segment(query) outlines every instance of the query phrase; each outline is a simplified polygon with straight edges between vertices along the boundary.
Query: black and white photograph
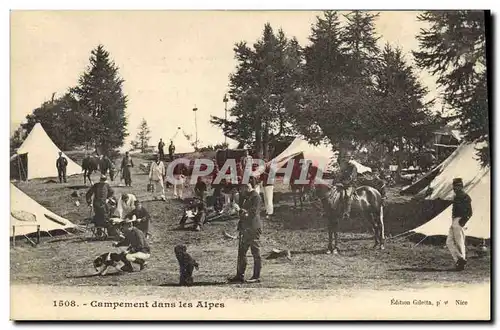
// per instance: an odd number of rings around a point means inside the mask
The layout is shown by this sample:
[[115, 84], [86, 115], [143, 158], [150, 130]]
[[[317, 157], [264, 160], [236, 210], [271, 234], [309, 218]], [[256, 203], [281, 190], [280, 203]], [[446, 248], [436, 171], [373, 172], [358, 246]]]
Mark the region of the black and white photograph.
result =
[[10, 319], [14, 321], [65, 320], [302, 321], [418, 320], [491, 321], [491, 190], [491, 147], [492, 13], [487, 10], [10, 10]]

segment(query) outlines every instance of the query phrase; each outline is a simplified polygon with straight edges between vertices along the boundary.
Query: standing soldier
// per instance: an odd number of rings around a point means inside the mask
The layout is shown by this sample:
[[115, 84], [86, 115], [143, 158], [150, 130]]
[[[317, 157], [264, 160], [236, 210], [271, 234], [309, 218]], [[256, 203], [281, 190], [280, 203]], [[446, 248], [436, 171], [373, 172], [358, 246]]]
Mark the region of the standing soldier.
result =
[[175, 147], [172, 140], [170, 142], [169, 149], [169, 153], [170, 161], [173, 161], [173, 157], [175, 152]]
[[260, 250], [260, 237], [262, 233], [262, 226], [260, 216], [261, 200], [260, 196], [255, 190], [258, 181], [253, 177], [251, 177], [247, 186], [247, 196], [242, 205], [240, 222], [238, 223], [239, 237], [238, 259], [237, 268], [237, 273], [235, 277], [229, 279], [230, 282], [235, 283], [244, 283], [244, 276], [247, 264], [247, 260], [246, 253], [250, 247], [254, 262], [253, 276], [246, 283], [256, 283], [260, 282], [260, 276], [262, 265]]
[[97, 227], [99, 232], [102, 227], [107, 227], [108, 222], [109, 212], [107, 201], [115, 194], [113, 190], [106, 181], [106, 176], [102, 175], [99, 182], [95, 184], [90, 188], [86, 194], [86, 199], [88, 206], [93, 205], [94, 213], [94, 222]]
[[162, 140], [161, 138], [158, 144], [158, 151], [161, 162], [162, 161], [164, 160], [164, 148], [165, 144]]
[[57, 160], [56, 161], [56, 166], [60, 183], [61, 183], [64, 181], [65, 184], [67, 182], [66, 175], [66, 170], [68, 163], [67, 159], [64, 157], [62, 152], [59, 152], [59, 156]]
[[134, 165], [132, 159], [129, 154], [129, 152], [127, 151], [124, 158], [122, 159], [121, 168], [123, 177], [125, 181], [125, 185], [131, 187], [132, 182], [131, 175], [131, 168], [135, 166]]
[[[153, 161], [150, 167], [150, 171], [149, 176], [150, 182], [153, 183], [154, 181], [154, 188], [159, 183], [161, 187], [162, 191], [161, 195], [161, 199], [165, 200], [165, 196], [164, 179], [166, 172], [164, 164], [161, 160], [161, 156], [159, 155], [158, 154], [156, 161]], [[154, 194], [154, 191], [151, 192]]]
[[453, 181], [453, 189], [455, 193], [452, 209], [452, 224], [450, 227], [446, 243], [449, 250], [455, 262], [456, 269], [460, 271], [464, 269], [466, 264], [466, 257], [465, 236], [464, 227], [472, 215], [471, 197], [464, 191], [463, 182], [461, 178], [455, 178]]
[[355, 165], [351, 163], [352, 155], [348, 150], [345, 155], [339, 156], [338, 160], [340, 169], [340, 173], [339, 182], [343, 184], [346, 194], [344, 204], [344, 214], [343, 216], [346, 220], [350, 218], [351, 209], [352, 205], [352, 196], [355, 191], [356, 186], [357, 174], [357, 169]]

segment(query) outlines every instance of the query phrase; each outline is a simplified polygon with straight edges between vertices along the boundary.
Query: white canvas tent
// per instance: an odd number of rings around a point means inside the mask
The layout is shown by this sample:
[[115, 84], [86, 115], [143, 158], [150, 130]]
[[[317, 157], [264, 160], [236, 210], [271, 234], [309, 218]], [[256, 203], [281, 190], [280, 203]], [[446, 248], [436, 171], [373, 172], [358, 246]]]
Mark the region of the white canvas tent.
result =
[[[24, 172], [24, 177], [28, 180], [38, 178], [57, 177], [56, 161], [59, 156], [60, 149], [56, 146], [47, 134], [40, 123], [37, 123], [17, 151], [15, 156], [11, 158], [11, 161], [19, 161], [19, 170]], [[67, 158], [68, 162], [66, 173], [67, 176], [78, 174], [82, 172], [81, 166], [76, 163], [63, 153], [63, 155]], [[26, 164], [20, 159], [22, 155], [26, 156]]]
[[173, 141], [173, 143], [175, 147], [175, 154], [178, 154], [191, 153], [195, 151], [193, 145], [192, 147], [191, 141], [185, 136], [187, 135], [179, 126], [174, 136], [168, 139], [164, 139], [165, 145], [165, 149], [164, 147], [165, 153], [169, 154], [168, 153], [168, 149], [170, 145], [170, 141]]
[[[491, 185], [490, 171], [489, 167], [480, 179], [466, 188], [466, 192], [471, 196], [473, 214], [471, 218], [465, 226], [465, 232], [466, 236], [482, 239], [490, 239], [490, 222], [491, 217], [490, 213]], [[426, 236], [447, 235], [451, 224], [452, 214], [452, 207], [451, 205], [434, 218], [411, 231], [422, 234]]]
[[[334, 151], [332, 146], [327, 143], [322, 143], [317, 146], [311, 144], [305, 140], [300, 138], [295, 138], [295, 140], [281, 153], [273, 159], [277, 164], [278, 168], [284, 166], [289, 160], [302, 154], [304, 158], [312, 161], [315, 166], [321, 165], [326, 166], [325, 170], [331, 170], [332, 164], [337, 160], [338, 152]], [[352, 161], [360, 174], [373, 171], [371, 169], [355, 161]]]
[[11, 205], [10, 228], [10, 237], [17, 236], [24, 236], [38, 231], [49, 233], [56, 230], [67, 231], [69, 229], [79, 227], [70, 221], [50, 211], [39, 204], [11, 183], [10, 187]]
[[452, 200], [454, 195], [452, 187], [452, 182], [453, 178], [459, 177], [463, 179], [465, 190], [470, 186], [474, 186], [480, 179], [484, 177], [485, 173], [489, 171], [489, 167], [483, 167], [477, 155], [477, 148], [481, 147], [482, 145], [474, 143], [461, 144], [451, 156], [443, 162], [443, 164], [439, 170], [439, 174], [432, 180], [428, 186], [422, 189], [418, 196], [426, 196], [426, 199], [435, 200], [435, 199]]

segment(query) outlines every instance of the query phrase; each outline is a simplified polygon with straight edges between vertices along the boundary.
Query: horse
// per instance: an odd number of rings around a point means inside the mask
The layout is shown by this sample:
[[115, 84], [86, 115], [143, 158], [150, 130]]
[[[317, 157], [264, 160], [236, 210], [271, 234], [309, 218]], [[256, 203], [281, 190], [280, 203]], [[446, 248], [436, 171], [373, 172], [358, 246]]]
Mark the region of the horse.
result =
[[[383, 251], [385, 248], [385, 233], [383, 215], [383, 200], [379, 191], [373, 187], [367, 186], [359, 186], [353, 194], [352, 209], [351, 214], [358, 213], [371, 224], [374, 235], [375, 243], [373, 249], [378, 247]], [[342, 184], [337, 184], [333, 186], [329, 186], [322, 184], [315, 187], [317, 195], [321, 201], [328, 226], [328, 238], [329, 240], [327, 254], [338, 254], [338, 249], [337, 245], [339, 240], [338, 235], [338, 230], [339, 222], [343, 215], [344, 211], [346, 192]], [[332, 244], [332, 239], [335, 242]]]
[[98, 170], [99, 168], [99, 158], [92, 156], [88, 155], [83, 159], [82, 164], [82, 169], [84, 173], [84, 184], [86, 184], [86, 180], [88, 177], [91, 186], [93, 183], [91, 179], [91, 176], [93, 172]]

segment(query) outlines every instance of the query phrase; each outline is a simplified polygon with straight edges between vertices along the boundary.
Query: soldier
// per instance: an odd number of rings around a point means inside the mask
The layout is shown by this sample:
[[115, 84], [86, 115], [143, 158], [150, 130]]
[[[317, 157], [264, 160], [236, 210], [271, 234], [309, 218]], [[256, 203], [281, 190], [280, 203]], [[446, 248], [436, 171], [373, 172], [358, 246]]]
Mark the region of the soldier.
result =
[[127, 219], [131, 219], [135, 216], [136, 225], [134, 226], [143, 232], [146, 238], [149, 236], [153, 236], [150, 233], [150, 225], [151, 217], [147, 210], [143, 208], [142, 203], [138, 200], [134, 201], [135, 209], [128, 213], [125, 218]]
[[471, 198], [464, 190], [463, 181], [460, 177], [453, 179], [453, 189], [455, 193], [452, 209], [452, 221], [446, 243], [449, 250], [455, 262], [456, 269], [460, 271], [464, 269], [466, 264], [466, 257], [465, 236], [464, 227], [472, 215]]
[[169, 150], [169, 156], [171, 161], [173, 161], [173, 157], [175, 152], [175, 147], [172, 140], [170, 141]]
[[123, 228], [124, 238], [119, 242], [113, 244], [113, 246], [118, 247], [127, 247], [125, 266], [121, 269], [132, 272], [133, 268], [131, 262], [139, 264], [141, 271], [145, 268], [146, 264], [146, 260], [150, 258], [150, 248], [143, 232], [137, 228], [132, 226], [132, 220], [127, 220], [122, 223]]
[[158, 144], [158, 153], [161, 161], [165, 160], [164, 159], [164, 148], [165, 144], [162, 140], [161, 138]]
[[128, 151], [127, 151], [124, 158], [122, 159], [121, 168], [123, 177], [125, 181], [125, 185], [131, 187], [132, 182], [131, 175], [131, 171], [130, 169], [135, 166], [134, 165], [131, 157], [130, 156]]
[[99, 232], [102, 227], [107, 227], [108, 224], [109, 212], [107, 200], [115, 194], [113, 190], [106, 181], [107, 177], [104, 175], [102, 175], [99, 182], [95, 184], [90, 188], [86, 194], [86, 199], [88, 206], [93, 205], [94, 213], [94, 222], [97, 227]]
[[229, 279], [229, 282], [234, 283], [245, 283], [244, 276], [247, 264], [247, 260], [246, 253], [250, 247], [254, 262], [253, 275], [250, 280], [245, 281], [248, 283], [256, 283], [260, 282], [260, 276], [262, 265], [260, 250], [260, 237], [262, 233], [262, 225], [260, 217], [261, 200], [260, 196], [255, 190], [257, 183], [255, 178], [251, 177], [247, 186], [247, 196], [242, 204], [242, 208], [240, 212], [241, 217], [238, 224], [239, 236], [239, 244], [238, 255], [237, 272], [236, 276]]
[[161, 155], [157, 155], [157, 157], [156, 161], [153, 161], [150, 167], [149, 177], [150, 181], [150, 182], [154, 183], [156, 189], [156, 185], [159, 184], [162, 190], [161, 197], [164, 201], [165, 197], [164, 178], [166, 174], [166, 170], [164, 164], [161, 159]]
[[57, 160], [56, 161], [56, 167], [58, 172], [58, 176], [61, 184], [64, 181], [65, 184], [67, 182], [66, 175], [66, 170], [68, 163], [67, 159], [64, 157], [62, 152], [59, 152], [59, 156]]
[[357, 170], [355, 165], [351, 163], [352, 158], [352, 154], [350, 152], [346, 152], [344, 156], [339, 156], [338, 161], [340, 169], [340, 175], [337, 181], [343, 185], [346, 193], [344, 204], [344, 210], [343, 219], [349, 219], [351, 211], [352, 203], [352, 197], [356, 187], [357, 174]]

